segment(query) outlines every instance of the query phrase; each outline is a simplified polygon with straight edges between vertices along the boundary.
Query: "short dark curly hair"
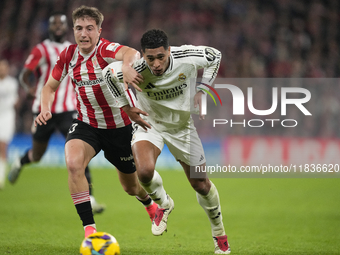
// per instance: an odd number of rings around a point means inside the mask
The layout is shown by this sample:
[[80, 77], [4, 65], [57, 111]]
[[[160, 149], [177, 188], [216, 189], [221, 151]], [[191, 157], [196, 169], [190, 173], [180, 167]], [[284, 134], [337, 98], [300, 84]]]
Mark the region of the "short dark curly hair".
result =
[[148, 30], [148, 31], [144, 33], [141, 39], [141, 43], [142, 51], [145, 52], [145, 49], [153, 49], [158, 48], [163, 46], [165, 50], [166, 49], [169, 47], [169, 43], [167, 34], [163, 31], [162, 30], [152, 29], [153, 30]]

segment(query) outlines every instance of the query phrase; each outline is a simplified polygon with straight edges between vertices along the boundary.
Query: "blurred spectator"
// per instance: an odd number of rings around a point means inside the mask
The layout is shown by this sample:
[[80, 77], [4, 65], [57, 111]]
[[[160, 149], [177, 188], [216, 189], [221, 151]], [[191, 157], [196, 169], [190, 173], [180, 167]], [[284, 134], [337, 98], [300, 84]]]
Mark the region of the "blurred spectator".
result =
[[5, 59], [0, 59], [0, 189], [3, 189], [5, 184], [5, 179], [7, 164], [7, 148], [13, 137], [15, 130], [15, 116], [16, 114], [15, 107], [18, 97], [18, 81], [14, 78], [9, 75], [9, 62]]

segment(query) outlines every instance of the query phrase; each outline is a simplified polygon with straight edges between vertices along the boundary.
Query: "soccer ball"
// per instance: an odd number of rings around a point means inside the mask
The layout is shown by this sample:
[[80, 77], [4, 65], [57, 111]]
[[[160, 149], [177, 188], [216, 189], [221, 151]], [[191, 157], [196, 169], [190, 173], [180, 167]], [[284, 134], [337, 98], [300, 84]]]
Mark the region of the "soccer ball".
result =
[[98, 232], [90, 235], [84, 239], [80, 247], [80, 255], [94, 255], [92, 254], [101, 255], [120, 255], [120, 248], [118, 243], [114, 236], [108, 233], [104, 232]]

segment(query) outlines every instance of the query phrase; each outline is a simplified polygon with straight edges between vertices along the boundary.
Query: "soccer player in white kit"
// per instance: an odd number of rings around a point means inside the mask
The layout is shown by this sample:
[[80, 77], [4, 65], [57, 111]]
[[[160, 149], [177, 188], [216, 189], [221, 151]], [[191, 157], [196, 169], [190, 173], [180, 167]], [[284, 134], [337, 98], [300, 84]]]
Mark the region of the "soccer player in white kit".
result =
[[[152, 234], [161, 235], [167, 228], [167, 220], [170, 213], [174, 208], [174, 202], [164, 189], [162, 178], [155, 169], [156, 161], [162, 150], [165, 142], [175, 158], [182, 166], [191, 185], [196, 192], [198, 202], [204, 210], [210, 221], [215, 250], [215, 254], [230, 254], [230, 248], [224, 229], [218, 191], [215, 186], [206, 175], [200, 178], [191, 178], [189, 168], [197, 166], [205, 166], [205, 157], [202, 144], [199, 138], [191, 117], [190, 104], [190, 86], [196, 86], [190, 83], [197, 75], [198, 69], [204, 68], [202, 81], [207, 84], [212, 84], [217, 74], [221, 58], [221, 53], [212, 47], [185, 45], [178, 47], [169, 47], [167, 34], [160, 30], [150, 30], [143, 35], [141, 43], [143, 58], [135, 62], [133, 66], [143, 77], [144, 81], [137, 86], [133, 84], [136, 89], [138, 107], [149, 114], [144, 118], [150, 125], [142, 125], [143, 128], [138, 127], [133, 136], [132, 143], [132, 149], [136, 165], [138, 177], [141, 184], [151, 197], [159, 206], [152, 224]], [[116, 99], [116, 104], [122, 107], [133, 121], [133, 117], [130, 113], [130, 104], [133, 104], [133, 98], [130, 91], [124, 91], [125, 87], [121, 82], [121, 63], [113, 63], [103, 70], [103, 74], [112, 93]], [[199, 105], [201, 101], [201, 96], [203, 92], [199, 91], [192, 98], [194, 105]], [[151, 125], [151, 130], [146, 128]]]
[[[136, 196], [144, 205], [151, 219], [156, 211], [157, 204], [153, 202], [144, 189], [139, 184], [130, 144], [132, 133], [131, 121], [127, 115], [122, 109], [114, 107], [114, 100], [109, 91], [102, 75], [102, 70], [110, 63], [117, 61], [123, 61], [125, 70], [124, 77], [124, 82], [135, 83], [142, 81], [142, 77], [131, 67], [133, 62], [139, 58], [139, 53], [131, 48], [99, 38], [102, 30], [101, 25], [104, 18], [97, 8], [82, 6], [72, 12], [74, 37], [77, 43], [69, 46], [61, 52], [49, 78], [41, 93], [41, 111], [35, 120], [35, 125], [45, 125], [52, 118], [51, 109], [52, 103], [55, 99], [55, 92], [66, 75], [70, 76], [76, 95], [78, 116], [70, 128], [65, 142], [65, 157], [68, 174], [68, 181], [70, 193], [75, 207], [84, 227], [85, 237], [97, 231], [90, 203], [89, 190], [84, 171], [90, 160], [103, 150], [105, 158], [116, 167], [120, 183], [125, 191], [130, 195]], [[143, 113], [140, 109], [137, 113]]]
[[[61, 12], [53, 12], [49, 18], [49, 38], [38, 44], [33, 48], [25, 63], [24, 67], [20, 74], [20, 83], [29, 95], [33, 98], [32, 111], [34, 118], [40, 113], [41, 103], [40, 93], [50, 74], [57, 60], [58, 55], [68, 46], [72, 43], [66, 40], [68, 28], [67, 19], [65, 14]], [[17, 180], [25, 165], [34, 162], [39, 162], [45, 153], [52, 134], [59, 130], [63, 136], [66, 137], [73, 120], [77, 116], [76, 99], [70, 77], [66, 77], [60, 85], [55, 94], [55, 99], [51, 107], [51, 112], [53, 116], [52, 120], [45, 125], [36, 127], [32, 126], [32, 148], [28, 149], [25, 154], [15, 160], [12, 165], [8, 177], [10, 183], [14, 184]], [[93, 195], [91, 175], [88, 167], [85, 167], [85, 174], [89, 184], [89, 190], [93, 212], [100, 213], [105, 209], [104, 205], [98, 203]], [[31, 75], [35, 73], [36, 82], [35, 86], [30, 85]]]
[[9, 76], [9, 65], [7, 60], [1, 58], [0, 63], [0, 189], [3, 189], [5, 185], [5, 180], [7, 164], [7, 151], [8, 145], [11, 141], [15, 132], [15, 119], [16, 115], [15, 108], [18, 98], [18, 84], [17, 80], [13, 77]]

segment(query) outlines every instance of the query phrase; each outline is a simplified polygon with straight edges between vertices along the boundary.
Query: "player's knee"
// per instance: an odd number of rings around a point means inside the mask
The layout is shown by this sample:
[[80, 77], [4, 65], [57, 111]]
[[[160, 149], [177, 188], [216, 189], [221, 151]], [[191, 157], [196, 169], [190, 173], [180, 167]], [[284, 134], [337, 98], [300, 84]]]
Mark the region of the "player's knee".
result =
[[153, 177], [154, 168], [153, 164], [152, 166], [148, 165], [142, 165], [144, 166], [137, 167], [137, 172], [139, 181], [143, 183], [147, 183], [151, 181]]
[[191, 185], [194, 190], [198, 193], [202, 195], [207, 195], [210, 189], [210, 184], [209, 179], [191, 179], [190, 182]]
[[140, 171], [138, 171], [138, 177], [140, 182], [144, 183], [148, 183], [152, 180], [153, 176], [153, 170], [155, 169], [143, 169]]
[[32, 158], [32, 162], [36, 163], [40, 161], [43, 155], [44, 154], [34, 154], [33, 152]]
[[84, 169], [82, 167], [82, 162], [79, 162], [79, 160], [68, 158], [67, 157], [66, 162], [67, 167], [69, 174], [69, 175], [74, 176], [79, 176], [80, 174], [84, 174]]

